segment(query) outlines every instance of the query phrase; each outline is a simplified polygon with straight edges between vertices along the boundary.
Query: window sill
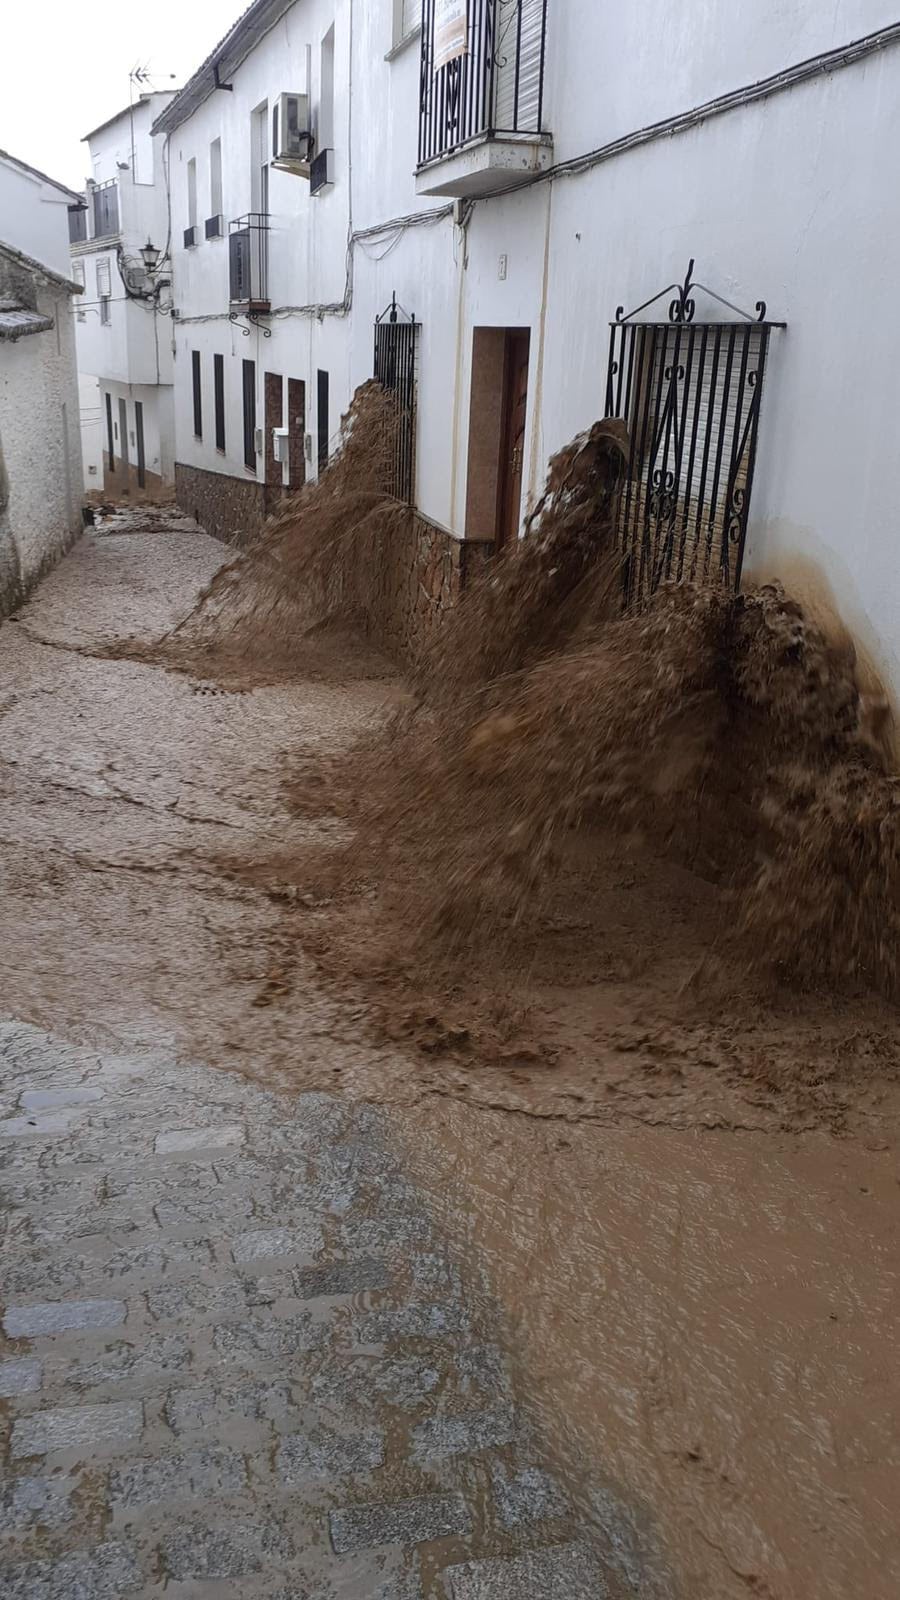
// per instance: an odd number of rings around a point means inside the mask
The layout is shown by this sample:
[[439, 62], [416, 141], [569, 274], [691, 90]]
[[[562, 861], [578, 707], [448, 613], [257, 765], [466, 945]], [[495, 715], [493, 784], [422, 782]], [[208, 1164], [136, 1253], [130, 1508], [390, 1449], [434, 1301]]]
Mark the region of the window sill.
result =
[[407, 50], [409, 46], [420, 39], [421, 35], [421, 26], [414, 29], [402, 39], [393, 46], [386, 54], [384, 58], [387, 62], [392, 62]]

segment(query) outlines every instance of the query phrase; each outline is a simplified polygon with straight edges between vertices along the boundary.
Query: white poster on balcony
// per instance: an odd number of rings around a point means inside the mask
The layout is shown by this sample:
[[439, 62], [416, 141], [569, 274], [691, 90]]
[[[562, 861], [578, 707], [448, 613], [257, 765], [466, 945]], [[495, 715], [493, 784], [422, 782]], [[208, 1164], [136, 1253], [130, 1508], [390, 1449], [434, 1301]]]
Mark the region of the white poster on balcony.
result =
[[468, 0], [434, 0], [434, 68], [435, 74], [450, 61], [466, 53], [468, 46]]

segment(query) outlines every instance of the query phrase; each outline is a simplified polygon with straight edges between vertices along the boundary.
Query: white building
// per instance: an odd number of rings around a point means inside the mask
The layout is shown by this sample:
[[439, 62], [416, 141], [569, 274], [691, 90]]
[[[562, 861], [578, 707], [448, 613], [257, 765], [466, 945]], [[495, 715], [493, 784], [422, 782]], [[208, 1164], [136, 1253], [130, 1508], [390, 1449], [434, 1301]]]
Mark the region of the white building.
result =
[[79, 205], [78, 196], [25, 163], [0, 152], [0, 616], [10, 612], [71, 543], [81, 527], [82, 480], [72, 296], [78, 291], [68, 277], [68, 207]]
[[[77, 337], [85, 480], [89, 490], [157, 496], [173, 481], [172, 334], [167, 247], [168, 213], [163, 143], [150, 137], [151, 122], [173, 96], [167, 92], [140, 95], [139, 100], [87, 135], [91, 169], [82, 212], [73, 215], [70, 246], [72, 274], [85, 290], [78, 311]], [[153, 273], [147, 271], [142, 252], [149, 243], [156, 255]]]
[[318, 470], [354, 388], [373, 372], [375, 320], [395, 299], [417, 324], [416, 335], [382, 335], [398, 359], [404, 337], [417, 343], [414, 503], [462, 572], [467, 551], [513, 538], [557, 448], [606, 412], [628, 419], [634, 457], [621, 515], [635, 586], [720, 565], [728, 575], [778, 576], [819, 609], [838, 613], [893, 690], [900, 691], [900, 570], [894, 553], [898, 434], [892, 423], [900, 350], [895, 288], [898, 235], [894, 166], [900, 131], [900, 29], [891, 0], [781, 0], [776, 7], [703, 7], [652, 0], [637, 8], [585, 0], [256, 0], [155, 124], [168, 153], [175, 290], [176, 476], [180, 501], [216, 532], [249, 534], [282, 488]]

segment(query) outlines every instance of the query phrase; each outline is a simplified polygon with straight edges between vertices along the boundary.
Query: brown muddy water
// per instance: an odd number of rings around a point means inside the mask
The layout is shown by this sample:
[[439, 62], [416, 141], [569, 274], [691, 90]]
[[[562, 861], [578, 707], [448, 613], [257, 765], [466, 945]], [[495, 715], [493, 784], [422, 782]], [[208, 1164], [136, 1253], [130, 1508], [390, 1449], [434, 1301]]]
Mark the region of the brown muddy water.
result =
[[[514, 1358], [560, 1469], [588, 1515], [611, 1533], [639, 1594], [694, 1600], [892, 1600], [900, 1590], [900, 1374], [898, 1281], [900, 1200], [896, 1013], [865, 998], [766, 996], [711, 972], [706, 1004], [689, 978], [713, 959], [697, 932], [712, 921], [706, 882], [616, 845], [599, 927], [567, 912], [566, 882], [549, 913], [554, 955], [535, 953], [503, 1010], [491, 972], [472, 971], [471, 993], [433, 995], [423, 966], [421, 1007], [398, 1001], [388, 954], [380, 977], [348, 927], [370, 929], [370, 903], [330, 902], [323, 863], [348, 834], [347, 818], [293, 800], [285, 774], [312, 774], [403, 699], [393, 668], [348, 636], [318, 644], [292, 673], [171, 670], [135, 657], [135, 639], [151, 645], [183, 615], [229, 553], [171, 512], [121, 514], [85, 538], [15, 620], [0, 625], [0, 921], [3, 1011], [88, 1042], [173, 1041], [180, 1051], [285, 1086], [322, 1087], [391, 1104], [417, 1176], [428, 1185], [447, 1228], [488, 1276], [507, 1313]], [[678, 936], [648, 953], [647, 931], [662, 926]]]

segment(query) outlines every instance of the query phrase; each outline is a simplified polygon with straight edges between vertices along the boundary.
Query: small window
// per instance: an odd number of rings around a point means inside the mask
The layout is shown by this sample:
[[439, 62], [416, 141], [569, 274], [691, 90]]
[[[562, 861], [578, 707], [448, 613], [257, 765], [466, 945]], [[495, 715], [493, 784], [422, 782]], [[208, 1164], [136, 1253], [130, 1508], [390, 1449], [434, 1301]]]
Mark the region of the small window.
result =
[[319, 473], [323, 472], [329, 461], [329, 372], [319, 369], [317, 376], [317, 437], [318, 449], [317, 456]]
[[202, 439], [202, 394], [201, 371], [201, 356], [199, 351], [193, 350], [192, 355], [193, 420], [194, 436], [198, 439]]
[[197, 175], [196, 160], [192, 157], [187, 164], [188, 227], [192, 229], [197, 225]]
[[214, 376], [215, 445], [218, 450], [224, 453], [226, 448], [224, 383], [224, 357], [220, 354], [214, 354], [213, 360]]
[[86, 283], [85, 264], [82, 260], [72, 262], [72, 273], [73, 281], [84, 290]]
[[256, 424], [256, 385], [255, 362], [251, 360], [244, 360], [242, 364], [244, 464], [250, 470], [256, 472], [256, 446], [255, 442]]
[[108, 256], [97, 259], [95, 266], [96, 288], [99, 297], [111, 295], [111, 281], [110, 264]]
[[317, 147], [320, 151], [334, 148], [334, 89], [335, 67], [335, 32], [333, 24], [321, 41], [320, 90]]
[[223, 212], [222, 157], [221, 139], [217, 138], [210, 144], [210, 217], [219, 217]]
[[69, 243], [85, 242], [87, 238], [87, 211], [85, 206], [73, 206], [68, 208]]

